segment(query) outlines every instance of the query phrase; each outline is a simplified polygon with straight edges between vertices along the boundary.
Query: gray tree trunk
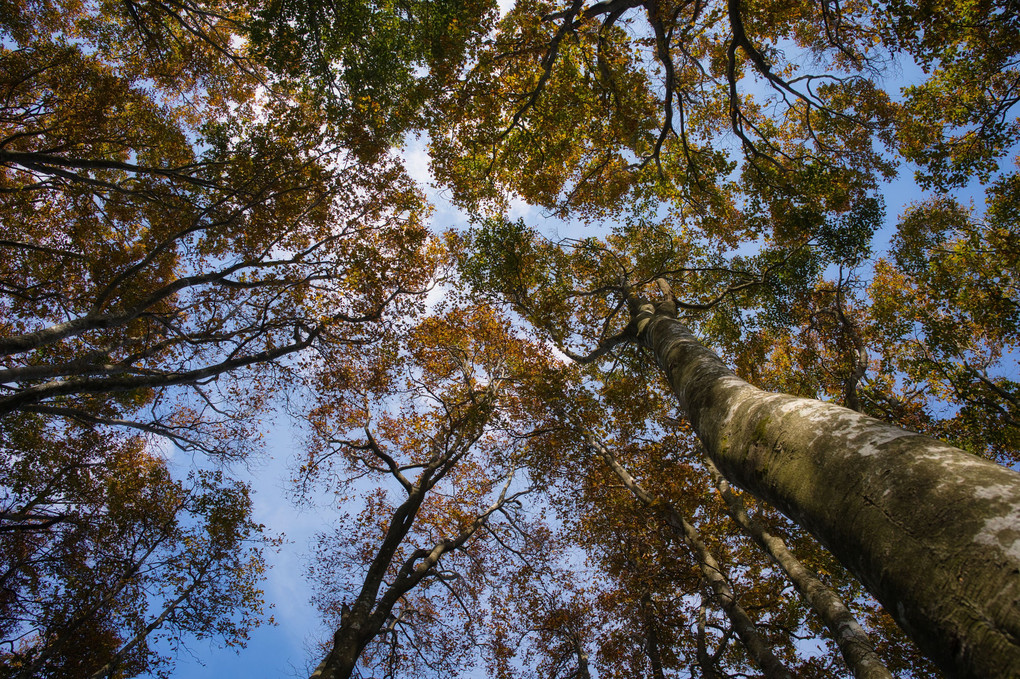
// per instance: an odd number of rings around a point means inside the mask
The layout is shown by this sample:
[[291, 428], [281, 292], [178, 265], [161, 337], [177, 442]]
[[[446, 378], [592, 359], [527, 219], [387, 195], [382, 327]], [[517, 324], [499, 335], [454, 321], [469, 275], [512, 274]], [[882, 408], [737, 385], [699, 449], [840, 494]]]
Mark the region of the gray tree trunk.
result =
[[738, 378], [673, 316], [675, 307], [641, 302], [632, 306], [632, 326], [639, 342], [652, 350], [708, 454], [727, 479], [774, 506], [817, 537], [865, 585], [916, 642], [949, 676], [979, 679], [1020, 676], [1020, 474], [956, 448], [841, 407], [814, 400], [764, 392]]

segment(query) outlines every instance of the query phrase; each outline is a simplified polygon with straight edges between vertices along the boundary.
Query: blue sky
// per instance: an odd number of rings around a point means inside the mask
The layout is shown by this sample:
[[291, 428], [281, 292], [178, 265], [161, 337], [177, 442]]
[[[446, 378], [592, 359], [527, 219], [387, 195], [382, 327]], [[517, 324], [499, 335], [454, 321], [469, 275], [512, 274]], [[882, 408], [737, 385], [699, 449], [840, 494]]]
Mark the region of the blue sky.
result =
[[237, 476], [250, 482], [254, 490], [255, 520], [265, 525], [269, 534], [284, 534], [286, 541], [277, 553], [266, 554], [271, 567], [263, 585], [266, 601], [274, 607], [270, 611], [278, 624], [260, 628], [254, 632], [246, 649], [219, 648], [213, 641], [196, 641], [188, 643], [188, 650], [178, 654], [174, 676], [189, 679], [238, 676], [281, 677], [308, 676], [309, 648], [325, 634], [316, 611], [309, 602], [310, 590], [304, 576], [309, 545], [314, 535], [329, 519], [328, 512], [296, 507], [289, 495], [287, 481], [292, 475], [300, 445], [300, 432], [281, 416], [267, 434], [265, 456], [248, 468], [236, 467], [231, 470]]

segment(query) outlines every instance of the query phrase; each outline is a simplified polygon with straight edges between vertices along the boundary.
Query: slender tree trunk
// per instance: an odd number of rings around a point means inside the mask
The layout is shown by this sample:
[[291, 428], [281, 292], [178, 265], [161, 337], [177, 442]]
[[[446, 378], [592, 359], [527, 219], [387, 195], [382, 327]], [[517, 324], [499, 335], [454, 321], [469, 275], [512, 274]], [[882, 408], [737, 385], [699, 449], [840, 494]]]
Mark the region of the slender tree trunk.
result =
[[767, 679], [792, 679], [792, 675], [774, 653], [769, 643], [759, 631], [750, 616], [739, 602], [730, 584], [728, 574], [701, 539], [700, 534], [676, 509], [647, 492], [630, 474], [604, 445], [588, 432], [584, 431], [584, 435], [590, 447], [601, 456], [609, 467], [640, 502], [647, 507], [661, 509], [666, 522], [673, 530], [690, 548], [701, 570], [704, 580], [712, 592], [714, 600], [728, 617], [741, 642], [754, 662], [762, 671]]
[[662, 662], [657, 631], [658, 624], [652, 606], [651, 596], [646, 592], [641, 598], [640, 605], [641, 613], [645, 629], [646, 650], [653, 679], [665, 679]]
[[112, 674], [122, 663], [129, 653], [147, 639], [150, 634], [161, 626], [192, 594], [203, 582], [204, 576], [211, 565], [211, 561], [204, 565], [188, 587], [176, 598], [165, 606], [162, 612], [126, 643], [120, 647], [103, 667], [92, 674], [90, 679], [104, 679]]
[[754, 519], [748, 515], [740, 497], [736, 495], [709, 459], [709, 469], [733, 519], [783, 571], [809, 605], [816, 613], [834, 638], [849, 668], [857, 679], [893, 679], [891, 674], [878, 656], [869, 637], [839, 596], [823, 583], [792, 554], [781, 539], [769, 533]]
[[777, 508], [814, 535], [873, 593], [918, 645], [950, 676], [978, 679], [1020, 676], [1020, 474], [945, 444], [846, 409], [814, 400], [761, 391], [736, 377], [715, 354], [700, 344], [675, 317], [675, 305], [634, 300], [631, 305], [632, 323], [638, 341], [652, 350], [709, 456], [727, 479]]
[[[431, 549], [419, 548], [407, 555], [394, 576], [388, 576], [401, 545], [412, 527], [427, 495], [459, 462], [467, 452], [480, 438], [493, 412], [489, 406], [497, 385], [490, 384], [485, 399], [478, 402], [484, 417], [472, 426], [463, 419], [450, 426], [442, 455], [430, 463], [412, 485], [394, 462], [390, 472], [404, 484], [409, 497], [394, 511], [382, 542], [369, 568], [353, 606], [342, 610], [340, 628], [334, 633], [332, 649], [311, 674], [309, 679], [348, 679], [354, 672], [359, 658], [366, 647], [382, 630], [398, 602], [424, 579], [435, 572], [441, 559], [445, 554], [462, 548], [488, 520], [490, 516], [524, 493], [508, 494], [514, 473], [509, 474], [497, 499], [490, 507], [452, 537], [440, 540]], [[370, 437], [374, 449], [381, 459], [385, 454]], [[464, 432], [466, 426], [474, 427]]]
[[[728, 638], [723, 639], [714, 657], [708, 651], [707, 643], [706, 624], [707, 620], [705, 599], [703, 597], [699, 607], [697, 625], [696, 665], [700, 670], [701, 676], [705, 679], [721, 679], [716, 668], [716, 658], [724, 648]], [[693, 666], [691, 674], [693, 678]]]

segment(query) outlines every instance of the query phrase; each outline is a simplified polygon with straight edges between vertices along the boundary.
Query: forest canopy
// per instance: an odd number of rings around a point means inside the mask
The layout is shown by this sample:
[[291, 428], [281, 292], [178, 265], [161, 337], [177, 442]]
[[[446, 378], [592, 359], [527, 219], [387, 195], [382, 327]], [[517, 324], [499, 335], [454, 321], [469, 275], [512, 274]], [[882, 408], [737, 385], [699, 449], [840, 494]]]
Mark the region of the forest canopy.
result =
[[[266, 474], [264, 437], [284, 418], [300, 433], [297, 460], [278, 482], [327, 518], [306, 558], [313, 599], [328, 632], [304, 661], [312, 677], [488, 676], [499, 677], [1008, 677], [1020, 674], [1020, 178], [1020, 5], [979, 0], [753, 2], [746, 0], [421, 1], [28, 0], [0, 3], [0, 575], [0, 677], [171, 676], [178, 656], [200, 640], [238, 649], [271, 617], [263, 580], [274, 549], [301, 550], [256, 521], [248, 474]], [[430, 178], [408, 171], [408, 148], [426, 146]], [[466, 219], [442, 223], [429, 196], [448, 199]], [[910, 196], [888, 195], [893, 179], [913, 178]]]

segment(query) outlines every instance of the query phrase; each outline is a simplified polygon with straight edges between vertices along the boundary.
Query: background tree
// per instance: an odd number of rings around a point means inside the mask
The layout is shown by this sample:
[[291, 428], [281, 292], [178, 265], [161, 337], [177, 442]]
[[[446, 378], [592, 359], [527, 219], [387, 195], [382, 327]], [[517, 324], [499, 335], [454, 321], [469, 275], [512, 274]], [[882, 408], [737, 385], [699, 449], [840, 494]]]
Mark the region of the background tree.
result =
[[[914, 427], [1008, 466], [1017, 463], [1018, 429], [1017, 419], [1018, 387], [1007, 353], [1016, 345], [1020, 299], [1017, 288], [1018, 232], [1014, 202], [1017, 180], [1015, 174], [990, 188], [985, 217], [981, 219], [949, 198], [913, 206], [899, 225], [889, 257], [876, 263], [876, 277], [868, 289], [873, 323], [887, 325], [886, 343], [882, 346], [880, 376], [888, 382], [893, 373], [908, 377], [898, 394], [901, 400], [882, 398], [880, 387], [873, 388], [876, 412], [913, 411], [918, 422]], [[933, 398], [956, 413], [941, 416], [930, 412]]]
[[275, 0], [259, 7], [251, 21], [250, 35], [255, 52], [267, 62], [274, 71], [292, 78], [306, 96], [325, 112], [330, 131], [344, 147], [354, 149], [364, 157], [387, 153], [392, 145], [400, 145], [402, 134], [419, 129], [436, 114], [433, 101], [456, 83], [464, 68], [471, 63], [496, 19], [496, 4], [490, 0], [443, 0], [438, 2], [406, 1], [325, 3], [296, 0]]
[[[68, 433], [68, 438], [54, 440], [40, 417], [24, 416], [35, 420], [37, 440], [31, 457], [5, 456], [3, 475], [6, 494], [2, 529], [4, 598], [0, 618], [2, 624], [4, 677], [136, 675], [145, 672], [162, 672], [171, 662], [166, 650], [178, 651], [188, 640], [210, 638], [228, 646], [243, 645], [250, 630], [264, 620], [264, 604], [259, 584], [264, 568], [262, 527], [250, 520], [251, 503], [246, 487], [215, 473], [196, 474], [186, 481], [173, 481], [163, 459], [148, 452], [142, 438], [102, 437], [89, 427]], [[85, 460], [67, 441], [76, 437], [94, 452]], [[155, 631], [168, 645], [154, 645], [148, 637]], [[23, 437], [31, 427], [27, 422], [14, 433]]]
[[346, 513], [335, 531], [320, 534], [312, 570], [318, 589], [316, 600], [335, 631], [314, 677], [348, 677], [361, 665], [383, 676], [459, 671], [487, 636], [486, 592], [499, 581], [508, 553], [525, 539], [524, 503], [532, 489], [519, 463], [521, 442], [530, 434], [526, 412], [535, 408], [532, 383], [549, 365], [542, 351], [517, 338], [504, 319], [485, 306], [455, 308], [406, 328], [406, 341], [384, 342], [372, 348], [363, 364], [351, 366], [349, 354], [323, 355], [308, 459], [302, 470], [301, 485], [334, 489], [339, 510], [360, 507], [356, 514]]
[[564, 543], [557, 543], [552, 531], [536, 531], [527, 549], [511, 557], [518, 567], [491, 599], [493, 630], [489, 662], [490, 674], [501, 679], [518, 676], [522, 666], [539, 676], [555, 679], [591, 679], [593, 659], [589, 656], [598, 624], [592, 587], [581, 582], [587, 574], [568, 564], [569, 554]]
[[236, 645], [260, 619], [261, 532], [248, 516], [252, 507], [242, 486], [203, 477], [187, 483], [161, 459], [165, 444], [237, 461], [259, 447], [260, 422], [274, 390], [296, 378], [296, 353], [322, 342], [354, 345], [373, 341], [385, 312], [429, 286], [436, 249], [421, 220], [427, 208], [398, 163], [385, 153], [338, 148], [319, 110], [300, 97], [294, 83], [256, 59], [245, 38], [252, 6], [238, 3], [31, 3], [1, 8], [0, 201], [5, 229], [0, 244], [0, 429], [2, 440], [6, 661], [21, 676], [135, 675], [160, 664], [146, 637], [186, 638], [215, 636]]
[[[317, 119], [280, 101], [254, 102], [255, 81], [239, 97], [197, 110], [188, 92], [146, 92], [138, 82], [152, 74], [110, 70], [119, 53], [86, 55], [73, 45], [39, 42], [5, 60], [9, 82], [5, 204], [7, 230], [2, 278], [5, 315], [10, 319], [0, 346], [6, 357], [0, 414], [23, 409], [98, 423], [132, 426], [167, 436], [187, 448], [228, 450], [240, 457], [251, 434], [216, 406], [224, 401], [243, 409], [241, 394], [256, 395], [247, 406], [259, 408], [259, 389], [238, 391], [235, 382], [215, 378], [247, 368], [246, 379], [265, 380], [272, 376], [271, 363], [321, 340], [334, 329], [343, 340], [380, 315], [384, 306], [403, 291], [425, 287], [429, 274], [426, 234], [419, 220], [421, 201], [392, 160], [365, 167], [323, 147]], [[176, 97], [177, 108], [158, 107], [156, 97]], [[167, 387], [189, 386], [181, 404]], [[131, 129], [137, 139], [125, 138], [121, 129]], [[120, 400], [96, 397], [114, 392]]]
[[[562, 409], [588, 411], [592, 425], [632, 439], [620, 450], [663, 495], [645, 507], [580, 432], [560, 426], [536, 448], [530, 460], [548, 488], [557, 511], [559, 565], [548, 564], [532, 551], [519, 559], [520, 573], [498, 595], [499, 644], [494, 670], [501, 676], [515, 676], [515, 663], [526, 663], [523, 675], [554, 676], [678, 676], [758, 672], [728, 621], [704, 576], [717, 574], [720, 559], [733, 566], [730, 581], [722, 586], [729, 606], [747, 607], [759, 625], [757, 634], [766, 636], [799, 676], [847, 676], [847, 668], [829, 655], [807, 655], [790, 640], [807, 639], [834, 650], [834, 643], [818, 635], [822, 626], [798, 602], [782, 578], [728, 522], [710, 488], [701, 483], [704, 474], [688, 434], [652, 435], [660, 425], [642, 416], [629, 420], [659, 396], [617, 373], [614, 387], [601, 392], [606, 402], [615, 401], [618, 408], [605, 410], [578, 407], [587, 398], [577, 391], [562, 399]], [[686, 547], [687, 534], [697, 533], [679, 517], [673, 529], [668, 514], [678, 515], [677, 506], [697, 514], [699, 552]], [[702, 595], [707, 602], [707, 624], [698, 629], [697, 602]], [[802, 541], [799, 546], [816, 555], [818, 547]], [[712, 553], [710, 564], [698, 563], [705, 553]], [[629, 484], [634, 478], [624, 469]]]

